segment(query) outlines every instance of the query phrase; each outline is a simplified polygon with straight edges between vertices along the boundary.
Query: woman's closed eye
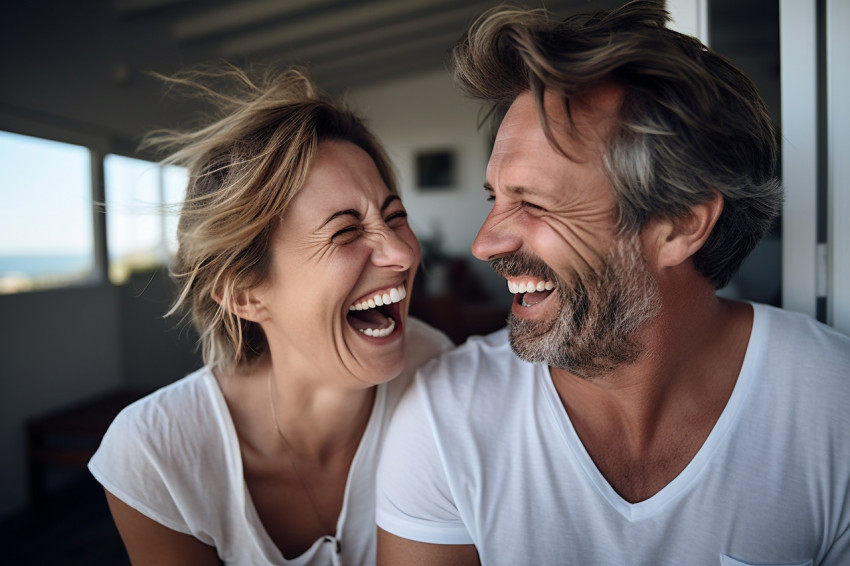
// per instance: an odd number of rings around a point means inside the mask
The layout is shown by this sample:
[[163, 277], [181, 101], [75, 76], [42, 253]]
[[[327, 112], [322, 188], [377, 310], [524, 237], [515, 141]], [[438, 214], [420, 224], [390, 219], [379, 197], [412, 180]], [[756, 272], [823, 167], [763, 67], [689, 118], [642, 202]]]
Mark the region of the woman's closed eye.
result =
[[352, 242], [360, 235], [361, 229], [360, 224], [353, 224], [344, 227], [334, 232], [331, 237], [331, 241], [336, 244], [346, 244]]
[[385, 221], [388, 226], [393, 227], [401, 226], [406, 224], [408, 215], [406, 211], [402, 209], [392, 212], [385, 217]]

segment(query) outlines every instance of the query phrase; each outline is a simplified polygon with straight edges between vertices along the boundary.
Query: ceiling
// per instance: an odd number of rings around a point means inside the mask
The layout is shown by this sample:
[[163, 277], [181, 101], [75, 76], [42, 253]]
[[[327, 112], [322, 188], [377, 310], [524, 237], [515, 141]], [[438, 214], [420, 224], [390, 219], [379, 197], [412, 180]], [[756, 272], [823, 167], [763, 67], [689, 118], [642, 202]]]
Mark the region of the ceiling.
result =
[[[0, 25], [0, 128], [62, 139], [70, 137], [65, 132], [85, 132], [97, 137], [134, 140], [149, 129], [177, 123], [191, 114], [189, 107], [165, 99], [162, 84], [146, 74], [151, 71], [168, 75], [185, 68], [223, 60], [242, 66], [254, 63], [297, 64], [306, 66], [320, 87], [333, 94], [446, 67], [448, 51], [477, 16], [501, 0], [83, 0], [30, 0], [5, 3]], [[778, 0], [709, 0], [711, 43], [755, 76], [765, 75], [765, 92], [778, 91]], [[558, 16], [610, 8], [624, 0], [510, 0], [531, 7], [545, 7]], [[37, 132], [32, 124], [62, 125], [63, 133]]]
[[[444, 66], [447, 52], [477, 15], [500, 2], [493, 0], [111, 0], [111, 9], [117, 26], [129, 34], [154, 31], [163, 44], [159, 46], [166, 56], [155, 64], [166, 66], [174, 60], [184, 65], [221, 59], [241, 64], [248, 62], [269, 61], [307, 65], [317, 83], [332, 92]], [[618, 0], [545, 0], [546, 8], [559, 15], [617, 5]], [[116, 67], [117, 78], [133, 69]], [[541, 0], [525, 3], [538, 8], [545, 3]]]

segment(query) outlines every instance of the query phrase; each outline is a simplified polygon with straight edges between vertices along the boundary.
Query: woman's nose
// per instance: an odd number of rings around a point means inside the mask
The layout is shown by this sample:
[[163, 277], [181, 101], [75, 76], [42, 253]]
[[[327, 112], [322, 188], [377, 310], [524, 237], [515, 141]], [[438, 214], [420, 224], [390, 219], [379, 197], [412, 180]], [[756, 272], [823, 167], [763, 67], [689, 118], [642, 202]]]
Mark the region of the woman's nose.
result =
[[408, 234], [401, 234], [391, 229], [386, 229], [374, 235], [373, 240], [372, 262], [377, 266], [393, 268], [402, 271], [418, 264], [420, 253], [419, 244], [412, 232]]
[[522, 238], [516, 233], [508, 219], [499, 217], [493, 208], [489, 213], [472, 244], [472, 253], [476, 258], [487, 261], [516, 252], [522, 246]]

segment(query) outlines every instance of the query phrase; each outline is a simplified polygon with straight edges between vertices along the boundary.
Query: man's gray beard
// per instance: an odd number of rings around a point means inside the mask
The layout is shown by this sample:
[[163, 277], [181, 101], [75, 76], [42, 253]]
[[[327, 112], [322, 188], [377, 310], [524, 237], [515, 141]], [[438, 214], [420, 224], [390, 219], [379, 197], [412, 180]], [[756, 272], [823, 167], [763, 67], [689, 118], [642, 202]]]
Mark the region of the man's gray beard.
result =
[[648, 271], [638, 236], [616, 240], [598, 270], [590, 270], [583, 276], [573, 271], [572, 287], [560, 279], [556, 282], [560, 306], [557, 318], [549, 321], [523, 320], [511, 314], [509, 318], [510, 342], [515, 353], [524, 360], [535, 363], [545, 363], [590, 380], [623, 365], [635, 363], [644, 349], [636, 337], [636, 331], [660, 311], [661, 302], [658, 284]]

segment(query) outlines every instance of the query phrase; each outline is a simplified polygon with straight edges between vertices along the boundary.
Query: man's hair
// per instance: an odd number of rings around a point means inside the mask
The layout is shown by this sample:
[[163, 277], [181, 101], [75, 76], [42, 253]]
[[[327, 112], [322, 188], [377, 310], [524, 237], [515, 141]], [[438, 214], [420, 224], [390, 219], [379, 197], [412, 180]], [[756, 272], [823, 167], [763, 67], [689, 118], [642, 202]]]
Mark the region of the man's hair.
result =
[[634, 234], [652, 217], [672, 218], [686, 214], [691, 206], [712, 200], [716, 189], [723, 197], [724, 209], [705, 245], [693, 256], [694, 267], [717, 288], [724, 287], [760, 239], [767, 233], [781, 209], [782, 191], [777, 176], [777, 140], [766, 106], [752, 83], [739, 69], [695, 39], [664, 27], [670, 17], [659, 1], [635, 1], [610, 11], [573, 16], [559, 22], [543, 11], [498, 6], [482, 15], [452, 52], [456, 82], [467, 95], [490, 104], [491, 112], [508, 107], [519, 94], [529, 91], [535, 96], [546, 136], [558, 148], [543, 110], [544, 91], [562, 96], [567, 113], [592, 89], [609, 83], [623, 88], [624, 94], [613, 132], [607, 141], [604, 157], [607, 173], [618, 200], [619, 228], [623, 234]]
[[304, 71], [294, 68], [280, 71], [271, 68], [250, 73], [230, 66], [222, 68], [197, 69], [166, 79], [172, 86], [187, 87], [216, 108], [217, 117], [205, 127], [186, 132], [160, 131], [149, 135], [145, 145], [173, 152], [163, 162], [187, 166], [189, 174], [187, 195], [181, 209], [177, 234], [178, 250], [170, 272], [178, 288], [178, 295], [170, 313], [183, 312], [199, 332], [205, 364], [230, 367], [257, 359], [267, 348], [266, 337], [257, 323], [238, 318], [229, 308], [238, 292], [256, 287], [268, 279], [271, 241], [292, 199], [302, 188], [319, 143], [326, 140], [344, 140], [363, 148], [375, 163], [384, 183], [394, 195], [399, 193], [389, 159], [375, 137], [355, 114], [320, 93]]

